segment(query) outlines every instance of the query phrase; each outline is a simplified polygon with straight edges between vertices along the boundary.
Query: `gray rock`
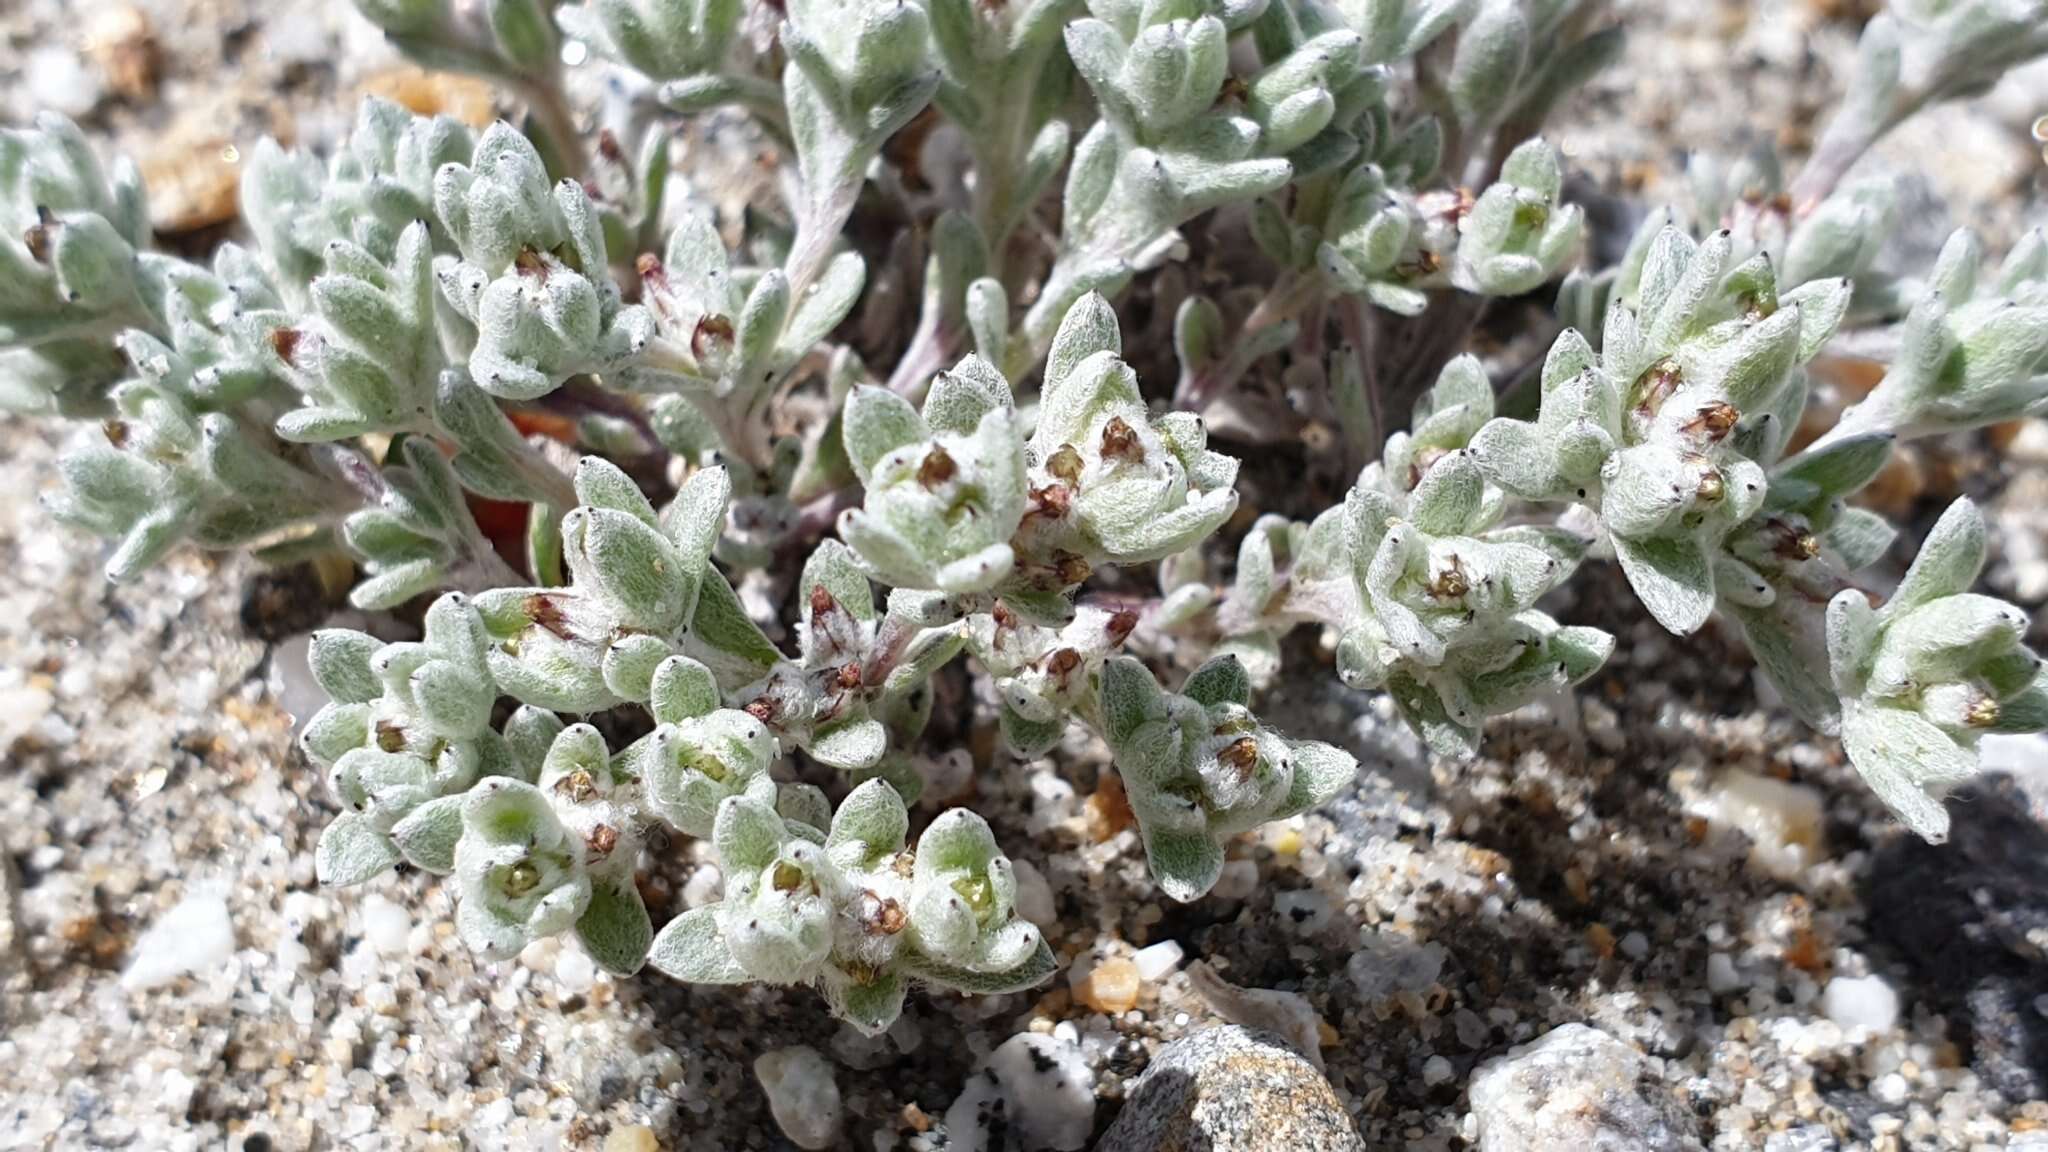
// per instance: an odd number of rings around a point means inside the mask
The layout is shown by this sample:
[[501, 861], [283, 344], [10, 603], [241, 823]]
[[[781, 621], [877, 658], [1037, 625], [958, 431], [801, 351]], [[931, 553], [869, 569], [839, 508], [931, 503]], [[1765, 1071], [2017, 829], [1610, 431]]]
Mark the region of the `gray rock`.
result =
[[1225, 1025], [1186, 1036], [1161, 1050], [1141, 1077], [1129, 1089], [1123, 1109], [1095, 1152], [1167, 1152], [1198, 1148], [1208, 1152], [1253, 1152], [1280, 1148], [1292, 1152], [1363, 1152], [1365, 1147], [1333, 1089], [1311, 1065], [1276, 1036]]
[[1560, 1148], [1579, 1152], [1699, 1152], [1702, 1148], [1689, 1113], [1659, 1083], [1647, 1078], [1646, 1060], [1633, 1048], [1591, 1027], [1567, 1024], [1478, 1068], [1469, 1085], [1469, 1099], [1480, 1152], [1551, 1152]]

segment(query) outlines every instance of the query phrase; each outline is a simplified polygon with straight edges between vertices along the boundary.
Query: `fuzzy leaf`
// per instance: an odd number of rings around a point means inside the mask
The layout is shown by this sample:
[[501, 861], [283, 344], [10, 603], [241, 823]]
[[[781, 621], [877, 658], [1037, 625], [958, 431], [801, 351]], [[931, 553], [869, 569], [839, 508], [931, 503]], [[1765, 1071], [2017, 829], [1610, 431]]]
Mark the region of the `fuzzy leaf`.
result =
[[719, 908], [713, 905], [689, 910], [667, 924], [654, 939], [646, 958], [647, 963], [657, 970], [679, 981], [702, 984], [737, 984], [749, 980], [748, 973], [738, 965], [724, 941], [718, 918]]
[[1857, 770], [1902, 823], [1931, 844], [1944, 842], [1950, 821], [1941, 799], [1948, 789], [1977, 773], [1976, 757], [1916, 711], [1858, 702], [1844, 709], [1842, 742]]
[[367, 881], [399, 862], [400, 854], [388, 837], [377, 829], [371, 819], [359, 813], [345, 812], [336, 817], [322, 832], [315, 857], [316, 876], [320, 883], [337, 886], [349, 886]]
[[1233, 656], [1222, 656], [1208, 661], [1191, 674], [1181, 690], [1183, 694], [1208, 708], [1225, 702], [1248, 706], [1251, 695], [1251, 681], [1243, 663]]
[[1637, 595], [1660, 625], [1676, 635], [1689, 635], [1704, 625], [1713, 610], [1715, 598], [1710, 562], [1699, 542], [1690, 538], [1657, 538], [1634, 540], [1615, 535], [1613, 541], [1616, 555]]
[[448, 875], [455, 870], [455, 846], [462, 833], [462, 795], [451, 795], [430, 800], [413, 811], [391, 829], [391, 840], [407, 862], [435, 875]]
[[636, 973], [647, 960], [653, 936], [651, 921], [641, 897], [630, 876], [593, 883], [589, 904], [576, 924], [576, 934], [585, 949], [600, 966], [615, 975], [626, 976]]

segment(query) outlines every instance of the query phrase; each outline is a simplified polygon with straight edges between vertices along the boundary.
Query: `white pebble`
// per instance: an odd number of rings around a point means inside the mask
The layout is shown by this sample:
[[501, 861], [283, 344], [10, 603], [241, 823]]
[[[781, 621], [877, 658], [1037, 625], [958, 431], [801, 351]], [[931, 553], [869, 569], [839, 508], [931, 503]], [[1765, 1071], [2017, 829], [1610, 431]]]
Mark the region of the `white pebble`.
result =
[[579, 994], [589, 991], [596, 981], [596, 966], [589, 954], [580, 948], [562, 948], [554, 967], [554, 977], [566, 993]]
[[1141, 980], [1147, 983], [1157, 983], [1169, 975], [1178, 967], [1184, 956], [1184, 950], [1177, 941], [1166, 940], [1151, 945], [1135, 953], [1132, 959]]
[[754, 1070], [768, 1099], [773, 1117], [785, 1136], [802, 1149], [817, 1150], [832, 1147], [836, 1142], [843, 1109], [832, 1066], [813, 1047], [797, 1046], [764, 1054], [755, 1061]]
[[1623, 936], [1619, 943], [1620, 950], [1631, 959], [1641, 960], [1647, 957], [1650, 951], [1649, 941], [1643, 933], [1632, 931]]
[[1873, 1086], [1873, 1095], [1885, 1104], [1894, 1105], [1903, 1103], [1910, 1093], [1910, 1087], [1905, 1077], [1896, 1071], [1879, 1078]]
[[411, 927], [411, 917], [404, 908], [381, 896], [373, 893], [365, 897], [360, 907], [361, 926], [366, 940], [378, 954], [385, 956], [405, 955], [409, 950], [408, 938]]
[[217, 888], [197, 889], [165, 914], [133, 945], [130, 961], [120, 980], [123, 987], [132, 990], [146, 990], [166, 985], [183, 975], [210, 970], [222, 965], [234, 954], [235, 939], [223, 891]]
[[1454, 1077], [1455, 1073], [1453, 1066], [1446, 1058], [1440, 1055], [1433, 1055], [1426, 1061], [1422, 1070], [1423, 1079], [1426, 1086], [1433, 1087], [1446, 1083]]
[[1732, 768], [1719, 774], [1710, 790], [1687, 808], [1714, 827], [1739, 831], [1751, 842], [1750, 863], [1760, 871], [1780, 880], [1796, 880], [1815, 862], [1826, 857], [1823, 798], [1816, 789]]
[[1724, 994], [1742, 987], [1744, 983], [1730, 955], [1724, 952], [1714, 952], [1709, 955], [1706, 974], [1707, 984], [1710, 992], [1717, 995]]
[[189, 1108], [197, 1087], [196, 1082], [179, 1069], [171, 1068], [164, 1071], [159, 1079], [160, 1102], [165, 1111], [181, 1117]]
[[100, 77], [83, 63], [76, 52], [65, 46], [47, 45], [29, 52], [22, 64], [22, 75], [26, 81], [30, 106], [62, 113], [73, 118], [82, 116], [97, 106], [103, 90]]
[[1870, 975], [1861, 977], [1836, 977], [1828, 983], [1822, 997], [1822, 1011], [1832, 1021], [1845, 1030], [1861, 1027], [1875, 1033], [1884, 1033], [1895, 1026], [1899, 1012], [1899, 998], [1895, 990], [1880, 976]]
[[[1079, 1048], [1059, 1038], [1023, 1032], [1004, 1042], [979, 1065], [944, 1116], [953, 1152], [1003, 1152], [1012, 1146], [1027, 1152], [1074, 1152], [1086, 1146], [1094, 1128], [1095, 1097], [1093, 1075]], [[991, 1132], [1004, 1131], [1012, 1144], [992, 1145]]]

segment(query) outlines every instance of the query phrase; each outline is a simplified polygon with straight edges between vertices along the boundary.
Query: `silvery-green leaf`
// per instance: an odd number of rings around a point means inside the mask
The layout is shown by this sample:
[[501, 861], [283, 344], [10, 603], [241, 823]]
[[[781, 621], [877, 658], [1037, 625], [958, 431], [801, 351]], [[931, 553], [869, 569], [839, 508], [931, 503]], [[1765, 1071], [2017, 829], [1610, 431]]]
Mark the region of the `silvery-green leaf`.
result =
[[1613, 539], [1616, 556], [1636, 593], [1658, 623], [1676, 635], [1688, 635], [1702, 627], [1713, 611], [1715, 596], [1710, 562], [1698, 541], [1688, 537], [1660, 537], [1637, 540], [1616, 535]]
[[1804, 488], [1828, 499], [1841, 498], [1858, 491], [1873, 480], [1889, 460], [1895, 435], [1880, 431], [1842, 437], [1824, 446], [1804, 452], [1781, 466], [1771, 479], [1773, 486], [1785, 483], [1797, 488]]
[[390, 836], [392, 843], [408, 863], [436, 875], [448, 875], [455, 870], [455, 846], [462, 833], [462, 795], [438, 797], [423, 804], [393, 826]]
[[1162, 714], [1164, 709], [1164, 696], [1155, 678], [1142, 662], [1130, 657], [1116, 657], [1105, 663], [1101, 675], [1100, 695], [1106, 736], [1113, 747], [1126, 743], [1144, 724]]
[[704, 715], [720, 707], [721, 700], [717, 682], [710, 669], [700, 662], [677, 654], [664, 659], [655, 670], [649, 688], [649, 710], [657, 723], [676, 723], [687, 718]]
[[929, 432], [922, 418], [906, 400], [885, 388], [861, 385], [848, 397], [844, 411], [843, 434], [849, 462], [864, 486], [870, 483], [875, 465], [892, 450], [928, 439]]
[[665, 642], [648, 634], [633, 634], [621, 637], [606, 648], [601, 664], [601, 670], [606, 686], [622, 699], [637, 702], [649, 700], [656, 671], [671, 655], [671, 647]]
[[887, 1031], [900, 1015], [907, 987], [901, 973], [891, 970], [875, 972], [863, 979], [854, 978], [837, 967], [828, 966], [820, 980], [819, 988], [834, 1016], [850, 1024], [863, 1035], [878, 1036]]
[[584, 456], [578, 463], [573, 482], [579, 501], [583, 504], [630, 514], [651, 528], [656, 524], [654, 509], [634, 481], [615, 465], [598, 456]]
[[782, 656], [747, 614], [738, 597], [722, 573], [710, 567], [701, 587], [688, 635], [683, 639], [687, 653], [711, 669], [723, 690], [735, 691], [761, 678]]
[[851, 859], [861, 868], [873, 867], [877, 861], [902, 850], [908, 831], [908, 814], [903, 801], [892, 787], [877, 778], [863, 783], [847, 795], [832, 818], [826, 841], [828, 853], [852, 852]]
[[1041, 938], [1037, 947], [1027, 959], [1012, 968], [996, 972], [985, 972], [938, 962], [927, 957], [914, 957], [907, 962], [918, 977], [930, 983], [973, 994], [996, 995], [1023, 991], [1040, 985], [1058, 970], [1058, 961], [1047, 944]]
[[368, 703], [382, 695], [383, 687], [369, 667], [371, 658], [384, 643], [367, 634], [345, 629], [324, 629], [314, 633], [308, 648], [308, 664], [317, 683], [336, 703]]
[[647, 963], [662, 973], [680, 981], [703, 984], [733, 984], [745, 982], [749, 977], [733, 958], [724, 941], [718, 918], [720, 909], [713, 905], [688, 910], [667, 924], [655, 938], [646, 957]]
[[402, 858], [388, 836], [379, 830], [371, 819], [359, 813], [345, 811], [332, 820], [321, 834], [315, 857], [315, 872], [320, 884], [348, 886], [367, 881], [396, 864]]
[[888, 749], [887, 728], [878, 721], [862, 717], [856, 717], [820, 730], [814, 734], [806, 750], [818, 761], [832, 767], [848, 770], [872, 768]]
[[1818, 631], [1803, 616], [1819, 616], [1816, 606], [1786, 603], [1763, 608], [1737, 608], [1732, 611], [1743, 626], [1745, 640], [1759, 666], [1785, 703], [1801, 720], [1826, 733], [1838, 725], [1841, 704], [1827, 671], [1824, 628]]
[[1962, 593], [1974, 584], [1985, 560], [1986, 532], [1981, 512], [1966, 496], [1952, 503], [1925, 538], [1917, 557], [1882, 611], [1889, 620], [1941, 597]]
[[1356, 779], [1357, 759], [1349, 753], [1330, 744], [1314, 741], [1291, 741], [1288, 755], [1292, 762], [1292, 783], [1286, 800], [1273, 815], [1272, 819], [1283, 819], [1309, 810], [1331, 799]]
[[1209, 660], [1191, 674], [1181, 690], [1182, 694], [1206, 706], [1213, 706], [1225, 702], [1241, 705], [1249, 705], [1251, 693], [1251, 681], [1243, 664], [1234, 657], [1226, 656]]
[[1835, 521], [1823, 534], [1823, 541], [1841, 563], [1846, 571], [1855, 572], [1867, 567], [1884, 556], [1897, 536], [1897, 531], [1881, 516], [1866, 509], [1850, 507], [1841, 509]]
[[1949, 789], [1977, 773], [1976, 756], [1915, 711], [1854, 701], [1845, 707], [1842, 724], [1842, 743], [1856, 769], [1901, 822], [1930, 843], [1942, 843], [1946, 838], [1950, 819], [1940, 799]]
[[654, 933], [645, 905], [630, 875], [593, 884], [589, 903], [576, 923], [576, 935], [585, 949], [601, 968], [616, 975], [625, 976], [635, 974], [647, 960]]
[[1150, 870], [1163, 891], [1172, 899], [1185, 904], [1207, 894], [1220, 877], [1224, 861], [1224, 848], [1205, 831], [1156, 828], [1145, 831], [1144, 842]]
[[700, 580], [724, 526], [732, 491], [730, 475], [724, 467], [708, 467], [694, 472], [682, 485], [675, 498], [663, 513], [660, 526], [676, 547], [685, 574]]

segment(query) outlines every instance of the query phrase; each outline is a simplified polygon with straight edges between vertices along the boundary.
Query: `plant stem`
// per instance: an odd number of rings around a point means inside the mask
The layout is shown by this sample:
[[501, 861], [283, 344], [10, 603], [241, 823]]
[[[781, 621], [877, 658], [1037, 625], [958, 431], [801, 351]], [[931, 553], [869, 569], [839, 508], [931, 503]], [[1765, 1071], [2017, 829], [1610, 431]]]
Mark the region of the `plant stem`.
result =
[[1370, 440], [1385, 434], [1375, 354], [1376, 324], [1365, 303], [1358, 297], [1345, 296], [1337, 299], [1337, 317], [1346, 341], [1359, 364], [1370, 425], [1368, 429], [1345, 429], [1346, 452], [1345, 463], [1346, 475], [1352, 475], [1365, 466], [1378, 448]]
[[1251, 359], [1244, 351], [1252, 344], [1251, 337], [1270, 328], [1294, 319], [1322, 298], [1324, 285], [1320, 271], [1312, 269], [1306, 274], [1290, 271], [1283, 273], [1280, 284], [1260, 301], [1243, 323], [1229, 353], [1202, 371], [1182, 376], [1174, 398], [1174, 408], [1200, 413], [1220, 398], [1250, 367]]

